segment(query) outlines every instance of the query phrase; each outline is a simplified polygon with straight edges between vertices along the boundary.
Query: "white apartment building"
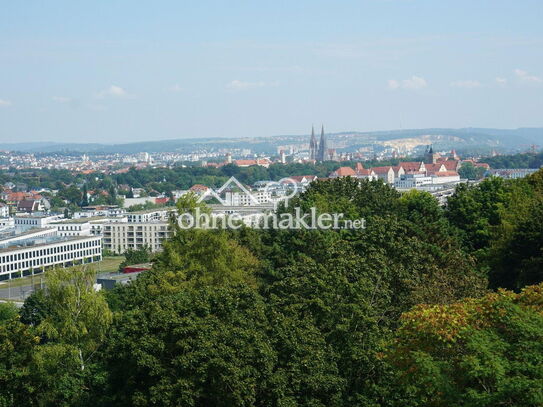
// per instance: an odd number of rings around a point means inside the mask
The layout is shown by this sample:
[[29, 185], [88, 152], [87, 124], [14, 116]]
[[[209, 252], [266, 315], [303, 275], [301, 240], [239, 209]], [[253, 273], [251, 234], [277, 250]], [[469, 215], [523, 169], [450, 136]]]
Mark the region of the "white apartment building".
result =
[[163, 222], [113, 223], [102, 224], [103, 244], [103, 248], [122, 255], [127, 249], [140, 249], [147, 245], [153, 253], [162, 250], [162, 242], [166, 239], [171, 236], [171, 231], [168, 222]]
[[169, 214], [174, 209], [153, 209], [147, 210], [134, 212], [126, 214], [128, 222], [133, 223], [137, 223], [159, 221], [167, 221]]
[[83, 218], [81, 219], [74, 219], [68, 220], [61, 222], [53, 222], [48, 224], [57, 228], [59, 236], [91, 236], [91, 226], [89, 221]]
[[123, 208], [121, 208], [114, 206], [102, 206], [98, 207], [88, 207], [81, 211], [74, 212], [73, 217], [75, 219], [83, 218], [104, 217], [115, 217], [124, 215], [127, 211]]
[[[34, 238], [29, 238], [28, 235], [26, 239], [19, 239], [18, 246], [0, 239], [0, 280], [4, 280], [33, 274], [42, 272], [52, 267], [59, 266], [65, 267], [74, 265], [79, 263], [83, 264], [90, 263], [101, 260], [102, 253], [101, 244], [101, 237], [96, 237], [92, 236], [86, 237], [63, 238], [58, 236], [53, 236]], [[51, 232], [52, 228], [47, 230]]]
[[14, 224], [15, 228], [19, 231], [24, 231], [36, 228], [42, 228], [46, 227], [51, 223], [59, 220], [63, 218], [63, 215], [34, 216], [28, 215], [19, 215], [14, 217]]
[[247, 206], [258, 205], [270, 202], [272, 198], [272, 192], [265, 190], [260, 190], [258, 191], [253, 191], [249, 194], [242, 192], [226, 192], [225, 196], [225, 200], [227, 205], [234, 206]]

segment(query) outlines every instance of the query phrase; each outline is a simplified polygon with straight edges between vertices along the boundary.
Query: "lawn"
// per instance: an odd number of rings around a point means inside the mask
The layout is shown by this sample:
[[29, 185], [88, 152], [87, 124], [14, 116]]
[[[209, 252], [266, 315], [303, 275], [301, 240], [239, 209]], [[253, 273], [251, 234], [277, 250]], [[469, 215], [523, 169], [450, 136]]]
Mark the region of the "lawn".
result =
[[120, 264], [122, 262], [125, 260], [125, 256], [111, 256], [109, 257], [104, 257], [102, 261], [93, 264], [97, 273], [108, 273], [117, 272]]

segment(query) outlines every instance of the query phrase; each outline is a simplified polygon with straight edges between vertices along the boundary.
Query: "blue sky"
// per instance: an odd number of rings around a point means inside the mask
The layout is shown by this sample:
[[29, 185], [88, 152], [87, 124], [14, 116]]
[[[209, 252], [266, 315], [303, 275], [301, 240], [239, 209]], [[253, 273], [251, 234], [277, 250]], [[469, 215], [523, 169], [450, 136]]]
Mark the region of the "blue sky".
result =
[[323, 123], [328, 131], [365, 130], [434, 127], [508, 127], [543, 126], [543, 2], [539, 0], [481, 0], [239, 1], [29, 1], [2, 0], [0, 16], [0, 142], [44, 141], [105, 142], [109, 143], [195, 137], [242, 137], [308, 133], [311, 125]]

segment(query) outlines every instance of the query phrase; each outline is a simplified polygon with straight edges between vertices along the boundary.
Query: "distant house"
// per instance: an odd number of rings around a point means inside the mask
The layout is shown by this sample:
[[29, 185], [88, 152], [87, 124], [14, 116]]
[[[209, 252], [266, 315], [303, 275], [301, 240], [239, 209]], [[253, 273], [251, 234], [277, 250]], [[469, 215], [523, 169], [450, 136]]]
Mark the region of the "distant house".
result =
[[247, 167], [256, 165], [261, 166], [267, 168], [270, 166], [271, 162], [269, 159], [265, 158], [261, 159], [256, 159], [236, 160], [235, 159], [234, 164], [240, 167]]
[[399, 166], [403, 168], [405, 174], [406, 173], [410, 173], [425, 172], [426, 170], [425, 163], [423, 162], [401, 162], [400, 161]]
[[350, 177], [362, 179], [366, 179], [370, 180], [377, 179], [377, 175], [373, 171], [369, 169], [364, 169], [361, 163], [357, 163], [356, 171], [349, 167], [341, 167], [334, 171], [329, 175], [329, 178], [335, 178]]
[[373, 167], [371, 170], [376, 174], [378, 178], [383, 180], [385, 183], [389, 184], [393, 184], [395, 179], [395, 172], [392, 166], [383, 166], [379, 167]]
[[304, 176], [293, 176], [287, 177], [294, 181], [301, 186], [304, 187], [308, 185], [312, 182], [316, 180], [317, 180], [317, 176], [313, 175], [308, 175]]
[[205, 194], [209, 189], [210, 188], [206, 186], [201, 184], [196, 184], [189, 188], [189, 192], [192, 192], [199, 196], [201, 196]]
[[447, 170], [446, 166], [442, 163], [436, 163], [434, 164], [425, 164], [426, 171], [427, 175], [432, 175], [436, 173], [441, 172], [447, 171]]
[[49, 202], [43, 198], [41, 199], [25, 199], [21, 201], [17, 204], [17, 211], [20, 212], [30, 213], [37, 212], [42, 212], [47, 211], [50, 207]]
[[355, 177], [357, 176], [357, 172], [350, 167], [341, 167], [336, 170], [331, 173], [330, 172], [329, 178], [334, 178], [351, 177]]

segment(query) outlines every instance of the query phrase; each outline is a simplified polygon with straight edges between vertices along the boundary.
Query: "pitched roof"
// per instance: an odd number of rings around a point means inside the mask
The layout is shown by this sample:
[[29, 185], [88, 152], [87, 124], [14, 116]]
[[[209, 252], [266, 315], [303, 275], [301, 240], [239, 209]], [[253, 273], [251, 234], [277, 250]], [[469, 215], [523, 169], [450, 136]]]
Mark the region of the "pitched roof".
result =
[[372, 170], [377, 174], [386, 174], [393, 168], [390, 166], [381, 166], [379, 167], [373, 167]]
[[442, 165], [443, 164], [447, 170], [452, 171], [457, 169], [459, 164], [459, 161], [453, 160], [446, 160], [448, 161], [443, 161]]
[[433, 172], [445, 171], [446, 169], [446, 167], [441, 163], [438, 163], [434, 164], [425, 164], [425, 167], [427, 171], [432, 173]]
[[341, 167], [334, 171], [334, 172], [336, 175], [341, 177], [344, 176], [355, 176], [356, 174], [356, 172], [350, 167]]
[[362, 176], [366, 176], [372, 175], [376, 174], [372, 171], [374, 170], [366, 169], [362, 169], [361, 171], [357, 172], [357, 175]]
[[39, 201], [35, 200], [25, 200], [27, 199], [20, 201], [17, 206], [18, 209], [22, 209], [33, 210], [37, 206], [35, 205], [39, 205]]
[[400, 162], [399, 165], [406, 171], [418, 171], [420, 168], [422, 164], [421, 162]]

